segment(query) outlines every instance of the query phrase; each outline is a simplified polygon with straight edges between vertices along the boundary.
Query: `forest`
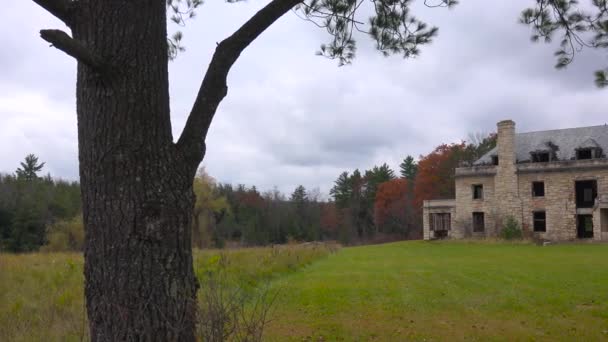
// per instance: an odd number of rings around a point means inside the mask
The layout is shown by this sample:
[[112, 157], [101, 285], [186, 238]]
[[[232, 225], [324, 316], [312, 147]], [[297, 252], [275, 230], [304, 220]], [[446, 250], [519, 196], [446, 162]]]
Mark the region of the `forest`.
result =
[[[424, 200], [454, 197], [454, 168], [471, 163], [495, 146], [496, 135], [470, 135], [469, 141], [439, 145], [426, 155], [422, 155], [417, 159], [409, 155], [404, 158], [397, 171], [390, 168], [386, 163], [363, 170], [345, 171], [338, 175], [327, 199], [318, 188], [307, 188], [300, 184], [288, 195], [276, 189], [261, 191], [254, 185], [219, 183], [201, 167], [198, 172], [193, 185], [196, 200], [193, 215], [193, 248], [223, 248], [227, 246], [256, 246], [294, 242], [333, 240], [348, 245], [421, 238], [421, 207]], [[0, 251], [13, 252], [83, 250], [84, 240], [79, 182], [56, 179], [47, 173], [44, 177], [44, 163], [32, 154], [27, 156], [13, 174], [0, 174]]]

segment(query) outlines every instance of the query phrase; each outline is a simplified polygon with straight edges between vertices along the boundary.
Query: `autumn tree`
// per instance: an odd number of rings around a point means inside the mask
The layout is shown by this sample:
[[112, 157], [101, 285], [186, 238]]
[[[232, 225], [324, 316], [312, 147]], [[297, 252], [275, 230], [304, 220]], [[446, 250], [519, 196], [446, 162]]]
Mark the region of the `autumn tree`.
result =
[[439, 145], [429, 154], [420, 158], [417, 168], [417, 176], [415, 182], [414, 191], [415, 195], [414, 204], [415, 208], [421, 208], [424, 200], [437, 199], [446, 199], [455, 197], [455, 168], [462, 166], [467, 166], [471, 165], [484, 154], [488, 152], [496, 146], [496, 134], [489, 134], [478, 139], [473, 143], [468, 143], [464, 141], [457, 143]]
[[455, 196], [454, 170], [459, 164], [458, 154], [466, 147], [464, 143], [459, 144], [443, 144], [437, 147], [430, 154], [421, 157], [418, 163], [418, 170], [415, 185], [415, 197], [414, 204], [417, 208], [421, 208], [423, 200], [451, 198]]
[[326, 203], [320, 203], [320, 215], [319, 222], [321, 233], [324, 237], [328, 237], [334, 239], [339, 238], [338, 231], [339, 233], [340, 223], [338, 211], [335, 202], [330, 202]]
[[213, 246], [216, 247], [223, 247], [223, 241], [219, 235], [216, 228], [218, 223], [223, 219], [230, 209], [226, 198], [218, 193], [215, 179], [208, 174], [204, 168], [200, 168], [193, 182], [193, 190], [196, 197], [195, 205], [193, 213], [193, 223], [192, 227], [193, 235], [193, 245], [200, 248]]
[[407, 236], [415, 229], [418, 224], [413, 205], [413, 194], [408, 180], [400, 178], [381, 183], [378, 187], [374, 207], [374, 220], [378, 231], [385, 233], [398, 233]]

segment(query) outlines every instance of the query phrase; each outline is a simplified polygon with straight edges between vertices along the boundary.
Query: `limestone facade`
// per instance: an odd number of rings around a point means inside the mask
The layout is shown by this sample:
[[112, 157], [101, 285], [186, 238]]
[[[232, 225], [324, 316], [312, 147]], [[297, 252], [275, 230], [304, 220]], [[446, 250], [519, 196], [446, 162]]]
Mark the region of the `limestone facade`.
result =
[[[495, 237], [499, 235], [507, 218], [511, 217], [517, 221], [525, 236], [556, 241], [574, 240], [580, 238], [591, 238], [595, 240], [608, 240], [608, 161], [599, 145], [593, 159], [577, 159], [581, 137], [575, 135], [581, 131], [560, 130], [553, 133], [533, 132], [516, 139], [515, 124], [511, 119], [497, 123], [497, 147], [481, 162], [469, 167], [457, 168], [455, 172], [455, 200], [425, 201], [423, 211], [424, 239], [432, 239], [439, 236], [429, 224], [434, 213], [449, 213], [451, 218], [450, 230], [440, 235], [455, 238], [478, 237]], [[529, 141], [538, 140], [541, 135], [550, 156], [534, 156], [536, 145]], [[602, 127], [597, 126], [593, 129], [594, 134], [604, 135]], [[526, 160], [525, 148], [532, 148], [530, 160]], [[564, 157], [568, 149], [572, 150], [573, 157]], [[596, 137], [593, 142], [603, 139]], [[608, 127], [605, 131], [608, 139]]]

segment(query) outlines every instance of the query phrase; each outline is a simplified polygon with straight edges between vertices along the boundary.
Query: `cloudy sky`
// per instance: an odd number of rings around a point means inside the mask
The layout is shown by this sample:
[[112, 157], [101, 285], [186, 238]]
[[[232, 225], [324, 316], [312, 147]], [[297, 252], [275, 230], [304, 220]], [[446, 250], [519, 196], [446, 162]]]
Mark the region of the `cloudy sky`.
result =
[[[315, 56], [318, 46], [329, 38], [325, 32], [289, 13], [266, 32], [243, 54], [229, 75], [229, 92], [219, 109], [207, 140], [207, 154], [203, 163], [211, 175], [223, 182], [254, 184], [261, 189], [278, 188], [289, 193], [298, 183], [310, 188], [318, 187], [326, 194], [337, 175], [344, 170], [365, 169], [386, 162], [395, 168], [406, 155], [426, 154], [441, 142], [454, 142], [467, 137], [469, 133], [494, 131], [496, 121], [508, 118], [515, 120], [519, 131], [526, 131], [603, 124], [607, 122], [608, 95], [594, 87], [592, 72], [606, 64], [605, 55], [590, 51], [577, 56], [576, 62], [564, 71], [555, 71], [553, 53], [555, 46], [529, 43], [529, 28], [517, 23], [520, 11], [535, 1], [531, 0], [490, 1], [486, 0], [464, 0], [452, 10], [424, 8], [419, 0], [414, 7], [415, 16], [439, 27], [439, 36], [432, 45], [423, 47], [421, 57], [409, 60], [396, 57], [384, 58], [376, 52], [370, 39], [363, 36], [358, 39], [358, 57], [351, 66], [338, 67], [336, 62]], [[30, 1], [12, 1], [4, 4], [0, 16], [0, 150], [0, 172], [13, 172], [26, 154], [34, 153], [47, 163], [46, 170], [56, 177], [74, 179], [78, 177], [75, 107], [75, 62], [40, 39], [38, 31], [43, 28], [62, 28], [63, 24]], [[232, 5], [214, 0], [206, 3], [183, 31], [186, 50], [170, 66], [172, 117], [175, 137], [180, 133], [216, 43], [226, 37], [268, 1], [254, 0]]]

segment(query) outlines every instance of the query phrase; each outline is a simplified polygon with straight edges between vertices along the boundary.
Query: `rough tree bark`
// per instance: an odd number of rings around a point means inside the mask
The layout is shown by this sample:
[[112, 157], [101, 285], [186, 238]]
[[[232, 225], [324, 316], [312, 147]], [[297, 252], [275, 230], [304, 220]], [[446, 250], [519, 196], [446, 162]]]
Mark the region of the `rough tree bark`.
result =
[[85, 254], [85, 292], [90, 334], [93, 341], [151, 340], [195, 341], [196, 299], [197, 282], [194, 275], [191, 247], [191, 225], [194, 200], [192, 185], [196, 170], [205, 153], [205, 137], [217, 107], [227, 93], [226, 76], [242, 51], [268, 27], [300, 1], [296, 0], [273, 0], [231, 36], [218, 44], [183, 132], [177, 143], [173, 142], [170, 120], [166, 15], [167, 0], [32, 0], [65, 23], [72, 31], [72, 37], [60, 30], [41, 30], [41, 37], [78, 61], [77, 86], [77, 110], [80, 176], [86, 237]]

